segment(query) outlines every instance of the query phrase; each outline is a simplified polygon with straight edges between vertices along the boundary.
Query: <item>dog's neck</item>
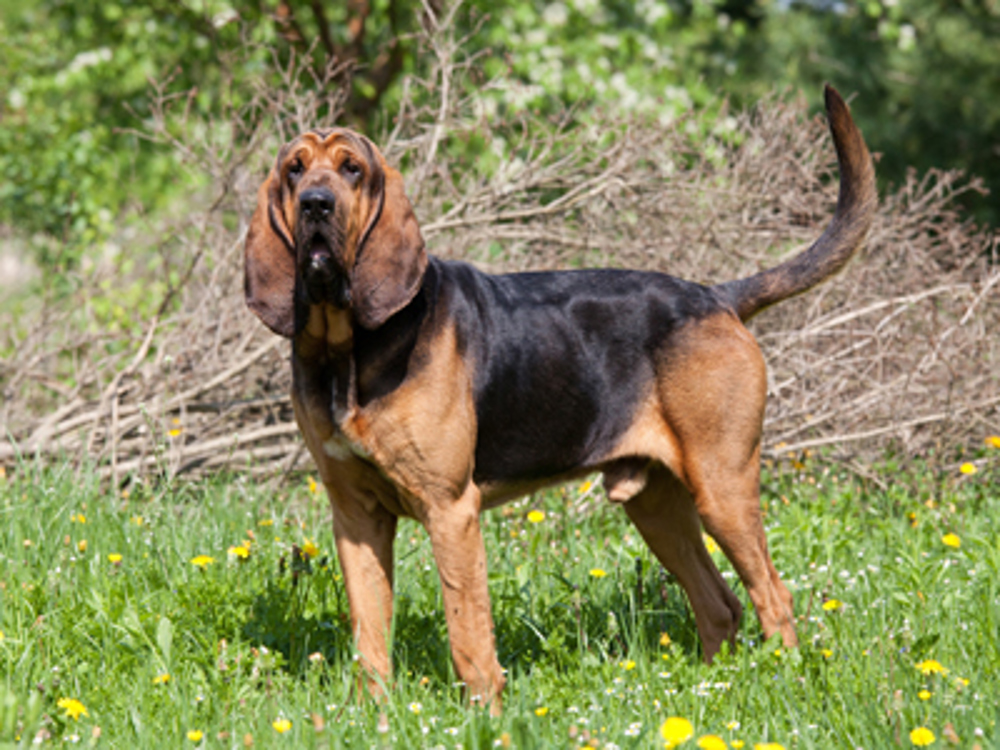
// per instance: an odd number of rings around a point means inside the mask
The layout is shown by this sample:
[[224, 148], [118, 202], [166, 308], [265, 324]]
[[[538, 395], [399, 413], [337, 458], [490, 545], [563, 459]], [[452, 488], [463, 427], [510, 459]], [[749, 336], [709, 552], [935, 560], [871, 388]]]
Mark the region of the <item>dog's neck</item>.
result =
[[355, 323], [351, 310], [340, 308], [329, 302], [309, 306], [302, 312], [307, 320], [293, 340], [293, 358], [313, 373], [325, 373], [322, 383], [315, 383], [312, 387], [332, 400], [336, 415], [348, 413], [392, 392], [405, 378], [413, 348], [420, 328], [428, 312], [429, 300], [433, 294], [434, 286], [429, 275], [428, 282], [407, 306], [398, 312], [377, 330], [368, 330]]
[[296, 337], [297, 349], [304, 347], [311, 352], [328, 354], [345, 353], [349, 352], [353, 343], [353, 327], [351, 311], [345, 308], [339, 308], [331, 303], [325, 302], [309, 306], [307, 320], [303, 331]]

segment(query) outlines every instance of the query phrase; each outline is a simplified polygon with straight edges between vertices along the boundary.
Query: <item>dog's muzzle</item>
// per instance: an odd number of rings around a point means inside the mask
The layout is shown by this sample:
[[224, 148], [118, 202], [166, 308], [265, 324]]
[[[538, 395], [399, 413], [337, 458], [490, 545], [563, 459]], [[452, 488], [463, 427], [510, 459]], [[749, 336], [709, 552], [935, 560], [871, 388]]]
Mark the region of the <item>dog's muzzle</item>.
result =
[[303, 272], [303, 278], [309, 303], [314, 304], [329, 302], [342, 309], [350, 306], [351, 294], [348, 278], [324, 239], [316, 237], [310, 242], [308, 254]]
[[301, 270], [309, 303], [314, 304], [329, 302], [342, 309], [349, 306], [351, 295], [348, 277], [334, 253], [327, 234], [330, 219], [336, 206], [334, 193], [325, 188], [310, 188], [300, 195], [300, 214], [304, 230], [301, 234], [306, 246]]

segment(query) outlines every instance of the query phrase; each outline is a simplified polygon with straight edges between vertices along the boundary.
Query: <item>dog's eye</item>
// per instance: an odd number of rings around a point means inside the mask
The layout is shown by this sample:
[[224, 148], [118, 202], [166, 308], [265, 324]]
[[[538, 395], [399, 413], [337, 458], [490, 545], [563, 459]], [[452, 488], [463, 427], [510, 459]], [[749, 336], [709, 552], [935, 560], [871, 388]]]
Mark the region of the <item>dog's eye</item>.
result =
[[294, 182], [296, 180], [304, 173], [305, 169], [304, 165], [300, 159], [296, 159], [288, 168], [288, 178], [290, 182]]
[[355, 182], [362, 174], [362, 170], [359, 164], [351, 160], [345, 160], [341, 167], [341, 170], [348, 179]]

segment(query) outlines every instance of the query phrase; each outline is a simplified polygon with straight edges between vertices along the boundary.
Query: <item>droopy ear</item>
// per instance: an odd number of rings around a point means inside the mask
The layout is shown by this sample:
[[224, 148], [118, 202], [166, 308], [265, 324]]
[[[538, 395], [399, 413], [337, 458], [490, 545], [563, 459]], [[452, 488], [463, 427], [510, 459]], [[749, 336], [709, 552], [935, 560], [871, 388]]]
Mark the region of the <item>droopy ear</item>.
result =
[[281, 205], [279, 170], [277, 165], [258, 191], [258, 204], [250, 224], [245, 245], [245, 298], [248, 306], [274, 333], [291, 338], [295, 332], [295, 250]]
[[361, 237], [351, 280], [352, 297], [355, 319], [365, 328], [373, 331], [412, 300], [419, 290], [428, 261], [423, 239], [411, 205], [405, 194], [402, 177], [397, 171], [386, 165], [379, 155], [372, 160], [378, 167], [372, 177], [372, 207], [368, 223]]

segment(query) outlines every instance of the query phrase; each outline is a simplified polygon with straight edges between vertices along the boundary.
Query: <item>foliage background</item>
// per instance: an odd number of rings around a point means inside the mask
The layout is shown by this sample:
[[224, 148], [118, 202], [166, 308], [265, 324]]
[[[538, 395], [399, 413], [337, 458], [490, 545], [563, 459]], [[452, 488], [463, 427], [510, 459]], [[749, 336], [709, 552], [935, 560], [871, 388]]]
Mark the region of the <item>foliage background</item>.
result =
[[[962, 168], [982, 176], [995, 192], [1000, 183], [1000, 4], [992, 0], [869, 0], [862, 2], [747, 0], [575, 0], [547, 3], [470, 0], [455, 18], [470, 50], [481, 51], [482, 80], [500, 81], [483, 100], [483, 107], [511, 111], [572, 105], [582, 120], [592, 106], [644, 112], [666, 120], [696, 108], [718, 108], [724, 95], [740, 108], [775, 90], [816, 92], [824, 80], [857, 97], [855, 114], [875, 149], [883, 154], [878, 173], [884, 182], [901, 183], [908, 168]], [[0, 0], [0, 222], [23, 239], [42, 268], [66, 270], [103, 251], [120, 223], [137, 213], [161, 211], [192, 188], [173, 151], [144, 140], [135, 133], [152, 115], [157, 80], [186, 98], [189, 110], [221, 116], [225, 96], [248, 97], [248, 83], [279, 58], [306, 54], [318, 71], [334, 59], [343, 65], [336, 82], [350, 87], [343, 119], [374, 134], [390, 127], [406, 73], [419, 73], [424, 52], [415, 33], [427, 14], [415, 0], [356, 0], [335, 4], [286, 0], [280, 2], [35, 0]], [[964, 199], [980, 221], [1000, 221], [995, 201], [968, 194]], [[426, 6], [440, 13], [440, 0]]]

